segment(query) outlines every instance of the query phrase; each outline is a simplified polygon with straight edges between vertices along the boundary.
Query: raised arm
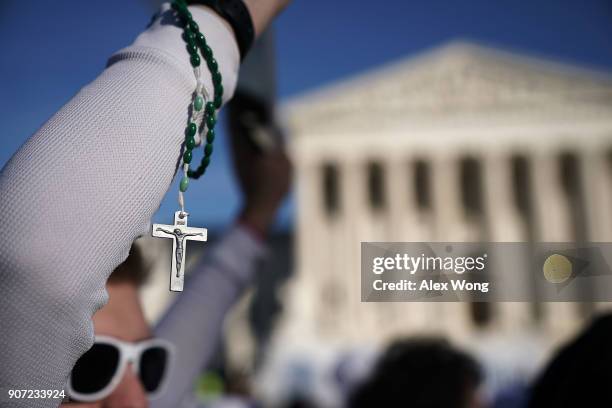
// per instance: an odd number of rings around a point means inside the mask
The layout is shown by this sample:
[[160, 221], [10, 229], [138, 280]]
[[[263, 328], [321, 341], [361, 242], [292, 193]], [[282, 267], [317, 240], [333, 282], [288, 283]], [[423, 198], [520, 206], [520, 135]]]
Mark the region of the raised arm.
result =
[[[7, 401], [7, 389], [62, 389], [77, 358], [91, 346], [93, 339], [91, 315], [106, 302], [105, 282], [111, 271], [125, 259], [133, 239], [149, 232], [151, 218], [169, 187], [177, 167], [189, 102], [195, 81], [179, 28], [169, 24], [163, 17], [141, 34], [132, 45], [113, 56], [104, 72], [63, 107], [17, 151], [0, 173], [0, 222], [4, 229], [0, 237], [0, 402], [0, 406], [50, 407], [59, 405], [59, 400], [32, 399]], [[226, 98], [233, 94], [239, 62], [239, 55], [233, 32], [219, 16], [207, 8], [198, 6], [189, 8], [214, 52], [223, 77]], [[205, 76], [207, 90], [212, 93], [210, 76]]]

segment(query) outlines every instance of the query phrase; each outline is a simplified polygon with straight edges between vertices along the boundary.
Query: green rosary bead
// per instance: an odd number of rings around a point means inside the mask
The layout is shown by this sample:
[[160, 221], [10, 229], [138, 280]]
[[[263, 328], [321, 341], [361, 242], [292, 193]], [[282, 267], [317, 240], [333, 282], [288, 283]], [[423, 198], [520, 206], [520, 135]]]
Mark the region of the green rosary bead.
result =
[[204, 150], [205, 156], [207, 157], [211, 156], [213, 151], [213, 147], [212, 144], [206, 144]]
[[214, 72], [218, 71], [218, 64], [215, 58], [206, 58], [208, 66], [211, 72]]
[[188, 43], [194, 43], [196, 39], [196, 35], [191, 31], [187, 30], [183, 32], [183, 39]]
[[190, 14], [188, 16], [186, 12], [180, 13], [179, 11], [178, 16], [179, 19], [183, 25], [187, 26], [189, 22], [192, 18]]
[[190, 122], [188, 126], [187, 125], [187, 129], [186, 133], [187, 137], [194, 137], [197, 131], [197, 126], [194, 122]]
[[202, 176], [203, 172], [201, 172], [201, 168], [199, 168], [190, 173], [190, 177], [195, 178], [193, 179], [198, 179]]
[[215, 86], [220, 86], [222, 83], [222, 78], [221, 74], [217, 71], [212, 74], [213, 83]]
[[213, 102], [207, 102], [206, 105], [205, 109], [205, 113], [208, 115], [211, 115], [215, 113], [215, 107]]
[[187, 48], [190, 53], [190, 55], [192, 54], [191, 49], [194, 49], [191, 47], [196, 47], [196, 51], [194, 52], [197, 52], [197, 46], [194, 39], [191, 37], [187, 37], [186, 36], [185, 41], [187, 45]]
[[224, 90], [223, 86], [219, 84], [219, 85], [215, 87], [215, 96], [217, 96], [222, 97]]
[[188, 149], [186, 149], [183, 155], [183, 161], [186, 165], [187, 164], [191, 163], [192, 159], [192, 150]]
[[222, 96], [220, 95], [215, 95], [214, 102], [214, 104], [215, 108], [219, 109], [221, 107], [222, 103]]
[[215, 134], [214, 129], [209, 129], [207, 132], [206, 139], [207, 143], [208, 143], [212, 144], [215, 138]]
[[186, 4], [181, 2], [172, 2], [171, 7], [173, 9], [179, 13], [183, 13], [188, 12], [188, 10]]
[[182, 7], [178, 7], [180, 8], [176, 11], [179, 13], [179, 17], [186, 21], [188, 21], [192, 20], [192, 15], [186, 6]]
[[202, 53], [205, 59], [208, 60], [211, 58], [212, 58], [213, 54], [212, 49], [207, 45], [203, 47], [202, 48]]
[[209, 129], [215, 128], [214, 127], [216, 123], [216, 118], [214, 114], [210, 115], [208, 115], [206, 119], [206, 123]]
[[193, 43], [187, 43], [186, 48], [190, 55], [197, 55], [197, 49], [198, 51], [196, 44], [192, 42]]
[[188, 27], [191, 31], [195, 33], [199, 32], [199, 27], [197, 23], [192, 19], [189, 19], [188, 23]]
[[192, 54], [190, 60], [191, 64], [194, 68], [199, 66], [200, 64], [200, 58], [198, 54]]
[[204, 157], [201, 162], [201, 163], [200, 167], [206, 169], [210, 163], [210, 157]]
[[181, 179], [180, 183], [179, 188], [181, 192], [185, 192], [188, 188], [189, 184], [189, 178], [186, 176], [185, 176]]
[[185, 145], [188, 150], [192, 150], [195, 146], [195, 138], [192, 136], [188, 136], [190, 137], [187, 137]]
[[205, 38], [203, 34], [199, 32], [194, 36], [198, 45], [202, 48], [203, 48], [207, 47], [207, 43]]
[[194, 108], [196, 111], [200, 111], [202, 109], [204, 102], [203, 98], [201, 95], [197, 95], [194, 100]]

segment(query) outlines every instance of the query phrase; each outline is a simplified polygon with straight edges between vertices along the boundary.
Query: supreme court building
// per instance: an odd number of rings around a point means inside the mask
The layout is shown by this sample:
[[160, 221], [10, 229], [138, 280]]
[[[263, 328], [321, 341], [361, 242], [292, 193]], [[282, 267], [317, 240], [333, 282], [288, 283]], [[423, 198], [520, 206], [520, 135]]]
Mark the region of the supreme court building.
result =
[[[441, 334], [475, 353], [487, 369], [493, 367], [498, 385], [534, 374], [554, 347], [577, 331], [594, 314], [610, 306], [602, 303], [467, 303], [361, 302], [360, 246], [362, 241], [475, 242], [537, 241], [560, 242], [612, 242], [612, 76], [573, 66], [467, 43], [455, 43], [388, 65], [292, 99], [284, 105], [282, 113], [288, 125], [291, 155], [295, 165], [296, 201], [293, 260], [295, 272], [282, 293], [283, 313], [266, 348], [266, 362], [259, 374], [261, 395], [272, 400], [287, 389], [288, 369], [298, 359], [307, 364], [327, 366], [319, 377], [327, 378], [343, 351], [376, 345], [381, 346], [398, 336]], [[248, 295], [234, 310], [226, 323], [226, 348], [230, 366], [252, 369], [261, 353], [248, 327]], [[145, 248], [149, 254], [164, 253], [144, 301], [151, 318], [160, 314], [167, 305], [167, 244], [148, 239]], [[337, 406], [332, 392], [318, 399], [322, 406]], [[517, 280], [528, 282], [527, 276], [516, 276]], [[296, 370], [301, 379], [305, 373], [301, 368]]]
[[466, 43], [454, 43], [377, 69], [288, 101], [284, 111], [291, 134], [291, 151], [295, 165], [297, 191], [296, 232], [296, 277], [287, 290], [287, 308], [279, 335], [279, 344], [303, 344], [316, 337], [330, 344], [382, 343], [401, 335], [440, 333], [464, 345], [491, 332], [505, 338], [534, 332], [548, 350], [576, 331], [589, 316], [608, 305], [568, 303], [361, 303], [360, 298], [360, 242], [365, 241], [612, 241], [612, 77], [581, 68]]

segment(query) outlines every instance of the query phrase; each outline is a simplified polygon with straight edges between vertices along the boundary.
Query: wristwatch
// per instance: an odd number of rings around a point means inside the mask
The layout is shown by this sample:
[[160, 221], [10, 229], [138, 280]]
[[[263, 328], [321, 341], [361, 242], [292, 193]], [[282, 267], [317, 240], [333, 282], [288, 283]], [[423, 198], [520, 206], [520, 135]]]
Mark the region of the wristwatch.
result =
[[241, 59], [243, 61], [254, 40], [254, 28], [251, 16], [246, 6], [242, 0], [187, 0], [187, 4], [192, 4], [203, 5], [211, 8], [227, 21], [234, 31], [240, 53]]

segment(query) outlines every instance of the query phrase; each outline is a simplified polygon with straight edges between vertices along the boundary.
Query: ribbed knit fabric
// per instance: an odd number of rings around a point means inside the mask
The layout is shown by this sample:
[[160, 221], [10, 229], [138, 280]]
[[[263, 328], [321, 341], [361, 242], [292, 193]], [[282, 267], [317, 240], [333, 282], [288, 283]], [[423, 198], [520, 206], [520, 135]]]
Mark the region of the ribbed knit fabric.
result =
[[217, 348], [222, 331], [225, 317], [229, 309], [239, 298], [252, 279], [259, 259], [265, 255], [266, 250], [264, 246], [242, 227], [236, 226], [227, 233], [221, 241], [203, 260], [187, 278], [184, 292], [179, 296], [160, 321], [155, 330], [156, 336], [169, 340], [175, 345], [176, 353], [167, 388], [161, 396], [151, 402], [150, 408], [191, 408], [199, 406], [193, 395], [194, 383], [202, 371], [210, 362]]
[[[108, 300], [104, 285], [111, 271], [126, 258], [132, 241], [140, 235], [149, 233], [151, 218], [169, 188], [178, 164], [187, 120], [187, 109], [195, 83], [187, 52], [180, 37], [182, 30], [168, 23], [168, 6], [164, 5], [162, 17], [142, 34], [132, 46], [118, 53], [99, 77], [86, 86], [18, 150], [0, 173], [0, 354], [0, 407], [51, 407], [59, 405], [59, 400], [30, 399], [8, 400], [7, 389], [63, 389], [71, 369], [78, 357], [91, 346], [93, 339], [92, 314]], [[203, 8], [191, 9], [193, 15], [214, 51], [223, 77], [226, 98], [233, 93], [239, 62], [239, 53], [231, 30], [216, 14]], [[203, 66], [207, 88], [211, 93], [210, 76]]]

